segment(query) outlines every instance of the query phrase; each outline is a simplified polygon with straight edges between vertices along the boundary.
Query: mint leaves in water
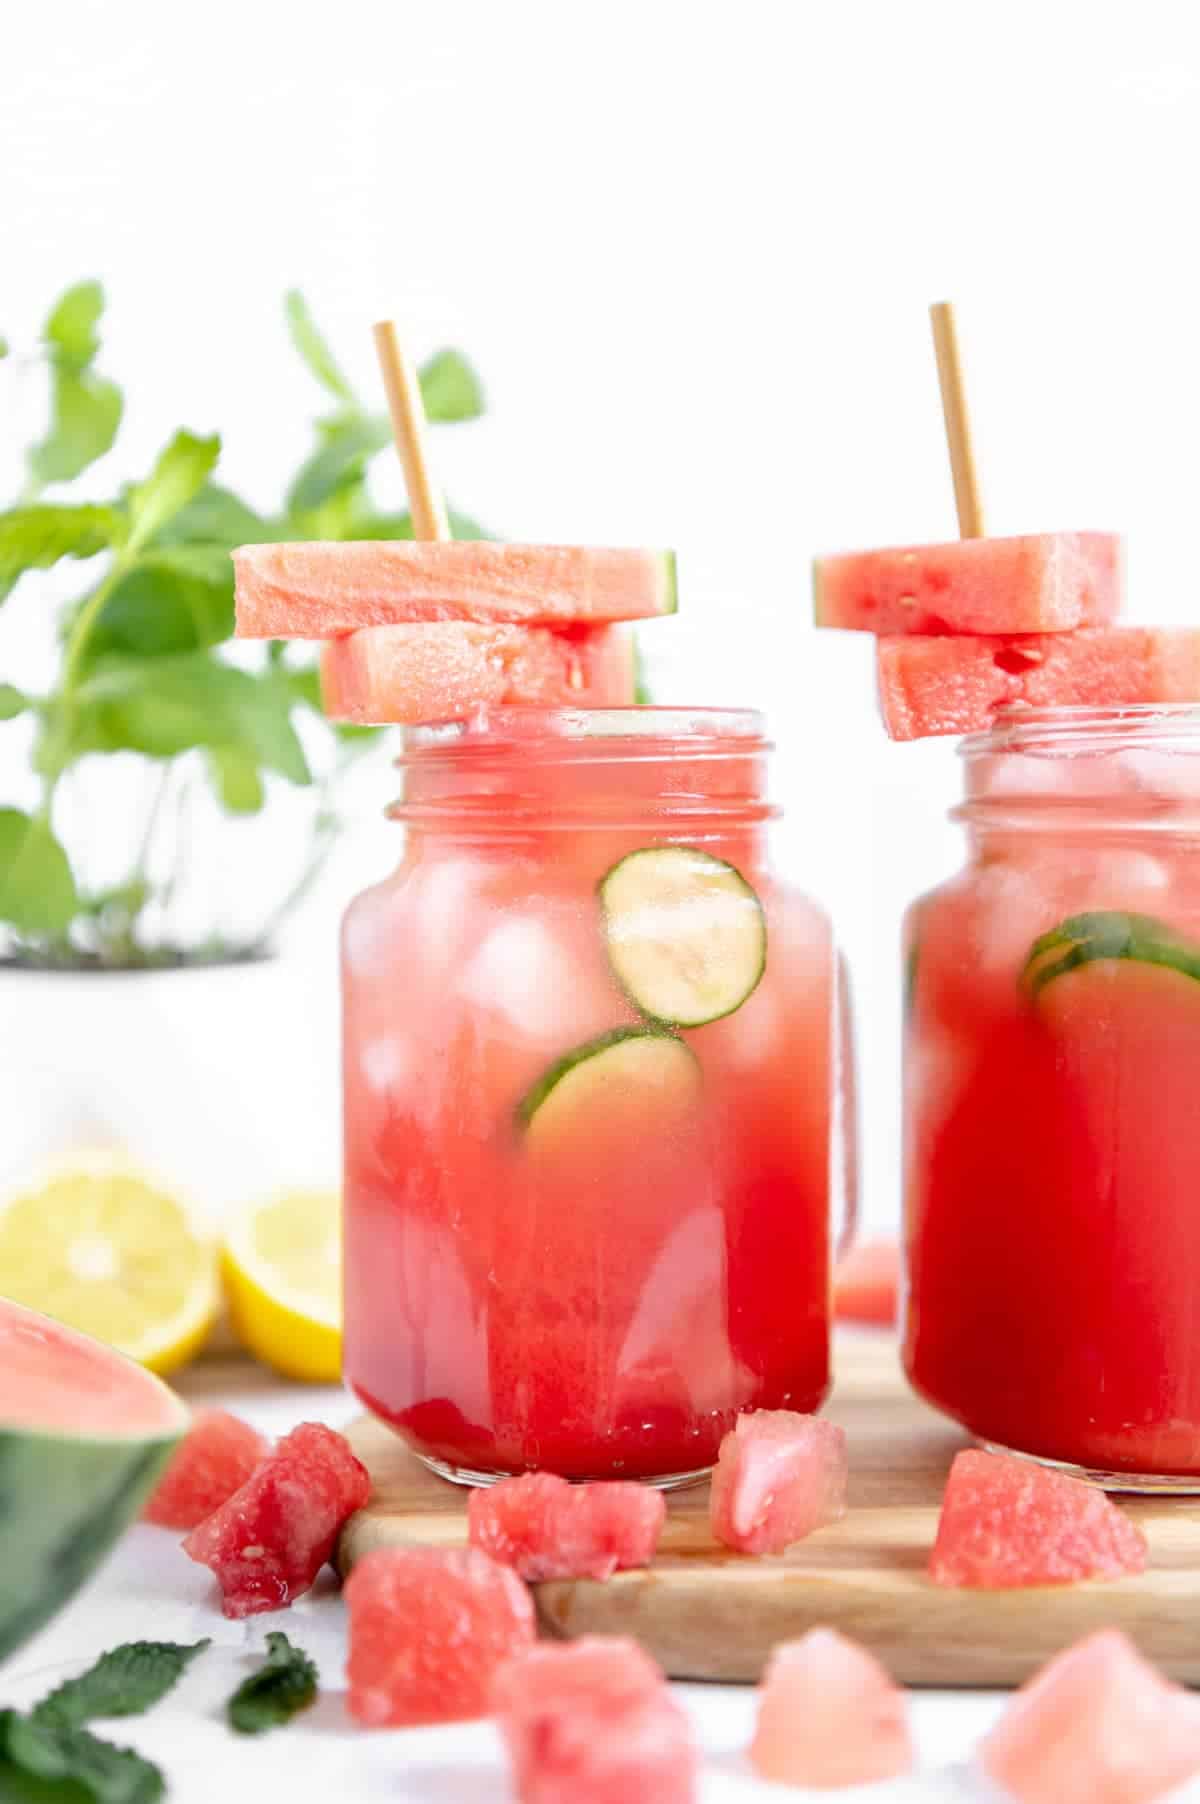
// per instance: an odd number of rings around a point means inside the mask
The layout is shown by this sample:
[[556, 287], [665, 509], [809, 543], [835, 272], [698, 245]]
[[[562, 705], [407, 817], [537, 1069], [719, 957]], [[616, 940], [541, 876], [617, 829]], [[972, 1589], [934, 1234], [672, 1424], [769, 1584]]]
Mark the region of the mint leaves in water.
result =
[[318, 1686], [317, 1668], [308, 1656], [290, 1643], [287, 1636], [279, 1631], [267, 1634], [267, 1654], [263, 1665], [240, 1685], [229, 1700], [227, 1714], [231, 1727], [240, 1734], [255, 1735], [285, 1724], [298, 1712], [315, 1702]]
[[73, 1804], [83, 1796], [98, 1804], [155, 1804], [166, 1792], [161, 1770], [132, 1750], [116, 1746], [94, 1735], [84, 1726], [93, 1720], [140, 1715], [168, 1693], [194, 1658], [211, 1644], [207, 1639], [190, 1645], [160, 1642], [131, 1642], [103, 1654], [87, 1672], [64, 1682], [25, 1715], [11, 1709], [0, 1711], [0, 1803], [40, 1800], [42, 1804]]

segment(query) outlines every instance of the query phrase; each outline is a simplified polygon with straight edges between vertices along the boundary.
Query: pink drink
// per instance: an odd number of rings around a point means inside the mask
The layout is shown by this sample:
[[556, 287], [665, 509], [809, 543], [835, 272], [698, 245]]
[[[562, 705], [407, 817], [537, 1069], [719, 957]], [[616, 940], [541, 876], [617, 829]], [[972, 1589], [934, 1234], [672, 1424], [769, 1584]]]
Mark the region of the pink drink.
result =
[[766, 865], [765, 744], [756, 715], [658, 710], [591, 714], [499, 709], [472, 724], [412, 734], [407, 761], [407, 854], [397, 873], [353, 903], [345, 923], [346, 1374], [359, 1396], [440, 1470], [479, 1478], [543, 1466], [570, 1477], [680, 1478], [706, 1469], [737, 1412], [749, 1408], [816, 1409], [827, 1390], [834, 965], [828, 921], [812, 902], [779, 882]]

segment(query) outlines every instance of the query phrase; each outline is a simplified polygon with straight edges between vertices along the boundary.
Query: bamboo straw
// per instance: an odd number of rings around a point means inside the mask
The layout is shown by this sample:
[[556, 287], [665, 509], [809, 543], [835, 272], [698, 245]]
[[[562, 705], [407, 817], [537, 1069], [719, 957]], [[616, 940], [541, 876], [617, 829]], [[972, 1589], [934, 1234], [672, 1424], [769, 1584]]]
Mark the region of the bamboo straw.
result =
[[948, 301], [931, 305], [930, 313], [960, 537], [965, 539], [985, 537], [983, 509], [978, 482], [953, 307]]
[[432, 476], [427, 451], [427, 422], [416, 369], [402, 346], [393, 321], [387, 320], [374, 324], [373, 335], [385, 387], [395, 442], [404, 472], [415, 539], [425, 541], [446, 541], [452, 537], [444, 501]]

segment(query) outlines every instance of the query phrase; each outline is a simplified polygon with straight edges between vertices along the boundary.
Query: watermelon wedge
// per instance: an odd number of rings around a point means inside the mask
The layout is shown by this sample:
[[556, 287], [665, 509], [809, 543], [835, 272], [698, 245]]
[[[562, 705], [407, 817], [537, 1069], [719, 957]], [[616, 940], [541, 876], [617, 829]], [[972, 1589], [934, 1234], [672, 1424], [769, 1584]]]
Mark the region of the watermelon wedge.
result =
[[968, 1449], [956, 1455], [947, 1484], [929, 1571], [935, 1585], [999, 1589], [1117, 1578], [1144, 1571], [1148, 1560], [1145, 1536], [1103, 1492], [1075, 1478], [1020, 1459]]
[[987, 1776], [1018, 1804], [1154, 1804], [1200, 1774], [1200, 1700], [1164, 1679], [1118, 1630], [1094, 1632], [1055, 1658], [1016, 1694], [1000, 1722], [983, 1744], [979, 1760]]
[[527, 1582], [577, 1578], [607, 1580], [618, 1570], [648, 1565], [654, 1554], [667, 1512], [662, 1492], [629, 1480], [573, 1485], [549, 1472], [535, 1472], [509, 1478], [471, 1493], [468, 1504], [469, 1542], [513, 1569]]
[[1200, 701], [1200, 629], [1111, 627], [1030, 636], [952, 637], [889, 636], [878, 640], [877, 663], [880, 703], [887, 732], [895, 740], [984, 731], [1004, 708], [1076, 706], [1104, 707]]
[[1112, 622], [1118, 613], [1122, 590], [1121, 540], [1113, 534], [1086, 532], [969, 539], [943, 544], [852, 553], [823, 558], [814, 563], [814, 611], [818, 626], [905, 635], [1051, 633]]
[[481, 541], [430, 543], [383, 541], [339, 543], [319, 542], [248, 545], [234, 552], [238, 636], [248, 638], [329, 639], [370, 626], [454, 621], [537, 626], [597, 625], [655, 617], [676, 611], [677, 601], [674, 553], [654, 550], [512, 545]]
[[188, 1427], [188, 1411], [168, 1388], [142, 1368], [90, 1338], [9, 1301], [0, 1299], [0, 1644], [0, 1660], [24, 1642], [73, 1596], [141, 1507]]
[[796, 1641], [779, 1645], [771, 1655], [761, 1688], [756, 1729], [750, 1752], [751, 1763], [762, 1777], [793, 1786], [833, 1788], [871, 1784], [912, 1772], [914, 1751], [906, 1695], [872, 1654], [835, 1631], [817, 1628]]
[[722, 1441], [712, 1479], [710, 1514], [713, 1538], [740, 1552], [754, 1554], [778, 1553], [823, 1526], [840, 1519], [845, 1514], [848, 1465], [845, 1432], [829, 1421], [788, 1411], [757, 1411], [744, 1414]]
[[322, 658], [322, 682], [326, 712], [335, 719], [364, 724], [436, 722], [461, 718], [486, 705], [532, 704], [543, 707], [602, 708], [631, 706], [635, 699], [636, 679], [632, 638], [617, 626], [570, 632], [516, 626], [447, 623], [432, 625], [398, 625], [367, 628], [328, 643]]
[[198, 1411], [182, 1445], [177, 1449], [142, 1513], [145, 1521], [173, 1529], [191, 1530], [215, 1511], [247, 1481], [270, 1450], [269, 1442], [252, 1426], [231, 1413], [216, 1409]]

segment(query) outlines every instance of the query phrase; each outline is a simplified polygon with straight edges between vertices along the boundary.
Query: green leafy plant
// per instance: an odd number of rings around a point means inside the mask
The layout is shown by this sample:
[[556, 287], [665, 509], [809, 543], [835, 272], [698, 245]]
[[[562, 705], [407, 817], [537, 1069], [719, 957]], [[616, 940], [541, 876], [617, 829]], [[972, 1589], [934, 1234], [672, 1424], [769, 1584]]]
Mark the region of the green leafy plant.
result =
[[[381, 512], [369, 492], [370, 462], [391, 440], [387, 419], [358, 398], [298, 292], [285, 297], [292, 343], [330, 402], [314, 425], [315, 444], [288, 481], [279, 513], [263, 516], [217, 479], [222, 439], [181, 429], [171, 437], [144, 478], [106, 499], [78, 499], [73, 487], [115, 443], [123, 413], [122, 390], [97, 369], [104, 298], [99, 283], [83, 281], [55, 302], [31, 355], [49, 385], [46, 429], [26, 450], [24, 486], [14, 504], [0, 514], [0, 604], [46, 609], [45, 592], [61, 597], [63, 567], [77, 561], [88, 582], [82, 593], [55, 603], [54, 679], [40, 690], [0, 681], [0, 721], [6, 734], [26, 732], [13, 764], [31, 799], [0, 807], [0, 920], [11, 959], [42, 964], [131, 966], [259, 955], [316, 879], [343, 822], [339, 803], [350, 773], [376, 736], [369, 730], [333, 726], [321, 714], [316, 665], [283, 644], [233, 647], [232, 549], [240, 544], [291, 539], [412, 538], [409, 514]], [[252, 817], [289, 791], [309, 792], [304, 845], [259, 919], [232, 932], [181, 910], [198, 808], [216, 808], [222, 817]], [[421, 385], [430, 421], [450, 424], [478, 417], [484, 405], [478, 377], [460, 352], [443, 349], [422, 366]], [[133, 760], [141, 775], [134, 805], [104, 774]], [[132, 815], [137, 824], [123, 868], [112, 869], [112, 851]], [[473, 520], [451, 511], [456, 537], [483, 536]], [[19, 361], [19, 347], [0, 337], [0, 356]]]
[[231, 1727], [240, 1734], [255, 1735], [286, 1724], [296, 1713], [314, 1704], [318, 1690], [318, 1673], [314, 1662], [300, 1649], [291, 1644], [286, 1634], [277, 1631], [266, 1634], [266, 1657], [258, 1669], [240, 1684], [228, 1701], [227, 1716]]

